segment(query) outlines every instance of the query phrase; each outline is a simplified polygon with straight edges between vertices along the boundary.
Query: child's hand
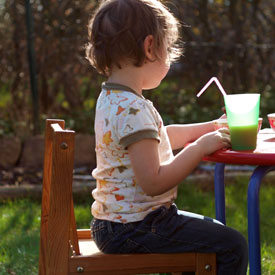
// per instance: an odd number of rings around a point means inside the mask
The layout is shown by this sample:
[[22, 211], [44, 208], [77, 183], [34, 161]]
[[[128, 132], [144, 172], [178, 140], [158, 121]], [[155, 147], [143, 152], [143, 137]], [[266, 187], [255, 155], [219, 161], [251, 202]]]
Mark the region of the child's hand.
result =
[[208, 133], [202, 136], [198, 139], [196, 143], [200, 146], [202, 151], [204, 155], [208, 155], [213, 153], [214, 152], [223, 148], [227, 148], [231, 147], [231, 143], [229, 130], [226, 128], [222, 128], [212, 132]]

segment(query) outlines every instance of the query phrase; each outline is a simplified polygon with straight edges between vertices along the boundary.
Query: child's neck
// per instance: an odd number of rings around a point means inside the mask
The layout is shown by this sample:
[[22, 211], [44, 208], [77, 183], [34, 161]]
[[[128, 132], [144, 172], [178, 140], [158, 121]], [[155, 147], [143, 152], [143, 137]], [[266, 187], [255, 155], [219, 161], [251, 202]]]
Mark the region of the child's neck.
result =
[[113, 70], [107, 81], [108, 82], [120, 84], [128, 87], [132, 89], [139, 94], [142, 95], [143, 81], [142, 75], [141, 72], [140, 67], [129, 66], [125, 66], [122, 68]]

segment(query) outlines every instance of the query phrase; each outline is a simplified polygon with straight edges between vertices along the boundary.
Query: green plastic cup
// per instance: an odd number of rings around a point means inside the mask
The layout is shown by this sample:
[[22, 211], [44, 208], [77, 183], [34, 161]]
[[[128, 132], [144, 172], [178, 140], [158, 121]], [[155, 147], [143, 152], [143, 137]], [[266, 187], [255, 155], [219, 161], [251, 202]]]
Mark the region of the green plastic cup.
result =
[[231, 140], [232, 150], [240, 151], [247, 150], [255, 150], [257, 143], [257, 134], [260, 103], [260, 94], [235, 94], [224, 96], [225, 105], [226, 109], [226, 113], [229, 127]]

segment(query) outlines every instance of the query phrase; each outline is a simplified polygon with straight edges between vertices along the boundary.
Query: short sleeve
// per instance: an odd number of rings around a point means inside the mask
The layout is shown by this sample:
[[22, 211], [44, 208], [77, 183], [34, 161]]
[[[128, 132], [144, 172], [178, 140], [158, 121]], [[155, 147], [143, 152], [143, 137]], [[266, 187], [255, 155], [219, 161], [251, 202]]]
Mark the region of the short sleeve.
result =
[[131, 144], [141, 140], [151, 138], [160, 141], [159, 133], [158, 128], [159, 123], [158, 121], [158, 117], [152, 104], [142, 99], [137, 99], [127, 105], [127, 104], [120, 106], [122, 111], [118, 114], [117, 125], [117, 134], [119, 139], [119, 143], [126, 148]]

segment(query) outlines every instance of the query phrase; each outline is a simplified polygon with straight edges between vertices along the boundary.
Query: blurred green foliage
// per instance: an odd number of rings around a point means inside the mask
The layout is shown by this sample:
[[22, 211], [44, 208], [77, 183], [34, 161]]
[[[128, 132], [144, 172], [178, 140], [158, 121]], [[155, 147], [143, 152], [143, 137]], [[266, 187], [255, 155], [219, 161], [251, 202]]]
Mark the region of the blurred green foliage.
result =
[[[214, 84], [199, 98], [195, 97], [197, 93], [212, 76], [216, 75], [228, 93], [261, 92], [261, 115], [264, 119], [263, 128], [268, 126], [266, 114], [275, 111], [274, 55], [275, 41], [274, 17], [275, 1], [271, 0], [260, 1], [210, 0], [195, 1], [191, 0], [170, 0], [165, 2], [182, 24], [181, 35], [184, 47], [184, 54], [177, 64], [173, 65], [167, 77], [157, 89], [144, 93], [154, 104], [161, 114], [165, 123], [186, 123], [211, 120], [219, 117], [222, 113], [223, 99]], [[1, 0], [0, 5], [0, 53], [1, 57], [0, 76], [0, 135], [14, 134], [23, 139], [33, 134], [34, 120], [39, 120], [43, 131], [44, 118], [61, 118], [66, 120], [66, 126], [80, 132], [91, 133], [93, 129], [95, 103], [103, 79], [89, 64], [85, 57], [84, 47], [87, 42], [87, 29], [88, 19], [98, 5], [99, 0], [63, 0], [36, 0], [30, 1], [32, 8], [34, 27], [34, 39], [39, 97], [39, 117], [33, 117], [33, 108], [31, 96], [27, 54], [27, 40], [25, 0]]]

